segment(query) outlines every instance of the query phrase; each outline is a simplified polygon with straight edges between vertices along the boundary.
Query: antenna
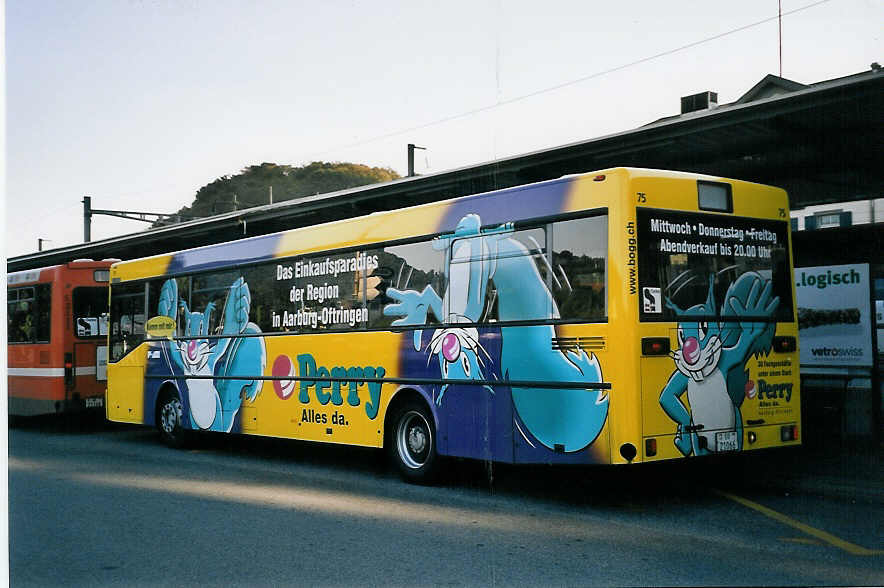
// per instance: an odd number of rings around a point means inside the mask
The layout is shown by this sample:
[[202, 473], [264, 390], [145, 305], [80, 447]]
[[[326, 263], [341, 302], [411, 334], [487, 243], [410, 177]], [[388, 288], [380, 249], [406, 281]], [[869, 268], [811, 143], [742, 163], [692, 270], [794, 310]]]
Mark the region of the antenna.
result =
[[779, 37], [778, 41], [779, 51], [779, 77], [783, 77], [782, 56], [782, 0], [778, 0], [778, 21]]

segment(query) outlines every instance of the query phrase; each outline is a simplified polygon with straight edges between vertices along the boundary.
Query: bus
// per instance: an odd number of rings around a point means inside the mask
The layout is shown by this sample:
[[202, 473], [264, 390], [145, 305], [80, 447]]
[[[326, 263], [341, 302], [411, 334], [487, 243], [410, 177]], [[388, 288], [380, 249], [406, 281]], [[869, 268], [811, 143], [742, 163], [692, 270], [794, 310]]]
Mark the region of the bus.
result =
[[113, 261], [78, 260], [61, 265], [7, 274], [8, 404], [8, 415], [13, 416], [31, 416], [81, 411], [85, 409], [103, 410], [106, 384], [109, 271]]
[[179, 446], [190, 431], [217, 431], [384, 448], [407, 481], [431, 480], [443, 455], [509, 463], [628, 464], [800, 444], [797, 331], [787, 194], [781, 189], [709, 176], [655, 170], [616, 168], [115, 264], [111, 269], [107, 419], [155, 426], [166, 443]]

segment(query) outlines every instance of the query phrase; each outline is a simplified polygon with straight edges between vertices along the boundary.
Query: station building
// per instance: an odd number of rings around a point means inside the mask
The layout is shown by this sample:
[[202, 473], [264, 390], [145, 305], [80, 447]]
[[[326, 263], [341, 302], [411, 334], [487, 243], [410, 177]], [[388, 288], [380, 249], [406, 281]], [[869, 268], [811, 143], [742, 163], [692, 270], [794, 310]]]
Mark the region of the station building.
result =
[[[656, 168], [711, 174], [779, 186], [789, 192], [793, 233], [793, 254], [796, 268], [816, 268], [807, 272], [829, 271], [843, 265], [866, 274], [868, 302], [860, 325], [827, 325], [833, 338], [863, 328], [870, 332], [863, 362], [840, 361], [801, 367], [807, 444], [852, 438], [882, 440], [884, 393], [881, 375], [882, 344], [878, 325], [884, 322], [884, 261], [881, 256], [884, 225], [884, 166], [881, 162], [884, 121], [884, 76], [877, 62], [867, 70], [846, 77], [804, 84], [768, 74], [733, 103], [720, 104], [713, 89], [681, 98], [679, 113], [626, 131], [473, 166], [266, 205], [98, 241], [10, 258], [6, 263], [9, 272], [45, 266], [83, 258], [135, 258], [396, 208], [556, 178], [564, 175], [620, 166]], [[673, 111], [680, 104], [673, 96]]]

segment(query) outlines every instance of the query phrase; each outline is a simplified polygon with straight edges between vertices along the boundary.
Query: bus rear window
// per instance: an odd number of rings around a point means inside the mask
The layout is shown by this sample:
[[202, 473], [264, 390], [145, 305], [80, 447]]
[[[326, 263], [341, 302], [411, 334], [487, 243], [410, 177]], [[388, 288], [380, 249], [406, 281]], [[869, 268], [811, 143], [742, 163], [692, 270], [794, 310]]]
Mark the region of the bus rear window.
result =
[[99, 287], [80, 287], [74, 289], [72, 297], [73, 306], [74, 332], [78, 338], [88, 338], [103, 337], [107, 335], [108, 313], [108, 293], [107, 288]]
[[686, 313], [715, 320], [734, 321], [747, 317], [768, 321], [793, 321], [793, 314], [788, 247], [788, 224], [784, 221], [638, 208], [637, 213], [638, 268], [641, 321], [675, 321]]

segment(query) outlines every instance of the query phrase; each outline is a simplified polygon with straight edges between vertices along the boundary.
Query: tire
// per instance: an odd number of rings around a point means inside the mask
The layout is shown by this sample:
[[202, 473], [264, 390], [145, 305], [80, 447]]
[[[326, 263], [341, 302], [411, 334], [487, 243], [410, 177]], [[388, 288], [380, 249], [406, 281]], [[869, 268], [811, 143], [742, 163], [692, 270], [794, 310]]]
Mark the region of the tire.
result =
[[182, 427], [183, 411], [183, 407], [179, 397], [176, 393], [170, 392], [166, 392], [162, 396], [157, 408], [157, 412], [156, 425], [163, 443], [172, 448], [180, 448], [185, 446], [187, 431]]
[[408, 482], [425, 484], [433, 481], [437, 473], [438, 456], [436, 450], [436, 434], [432, 417], [424, 404], [416, 401], [408, 401], [396, 414], [392, 422], [388, 444], [390, 456], [402, 477]]

